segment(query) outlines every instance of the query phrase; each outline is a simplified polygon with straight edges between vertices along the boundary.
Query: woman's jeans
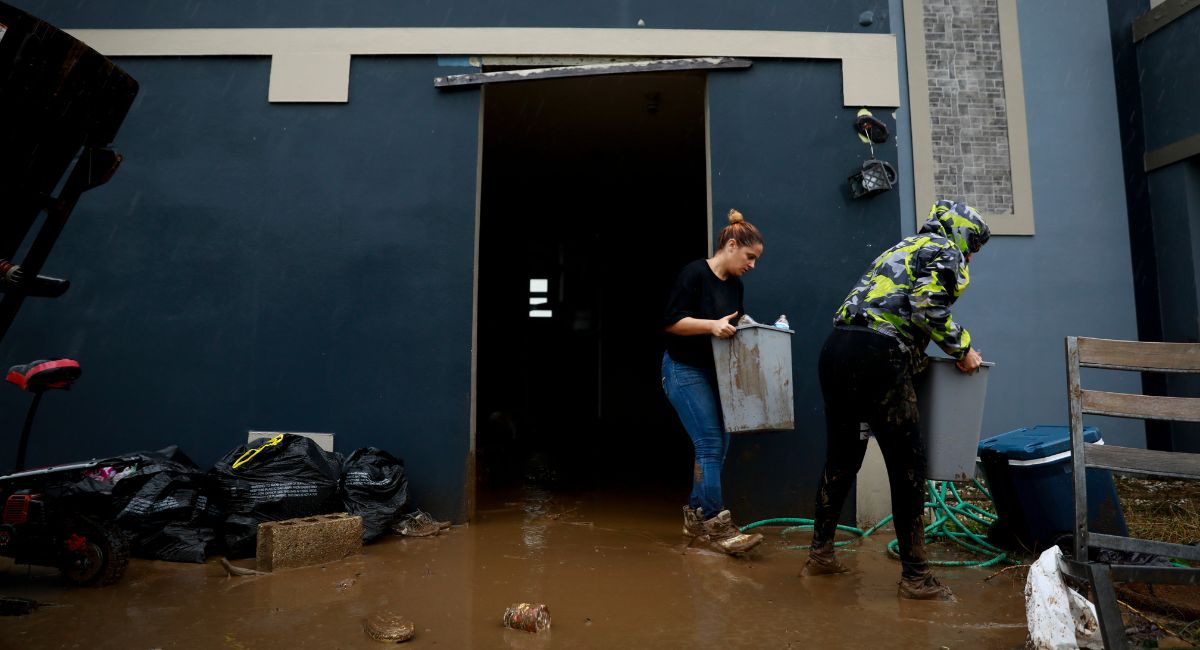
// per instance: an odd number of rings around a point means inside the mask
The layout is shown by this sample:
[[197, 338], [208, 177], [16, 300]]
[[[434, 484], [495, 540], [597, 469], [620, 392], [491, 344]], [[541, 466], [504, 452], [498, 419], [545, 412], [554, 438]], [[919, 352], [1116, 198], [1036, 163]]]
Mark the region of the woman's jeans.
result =
[[662, 364], [663, 387], [669, 400], [678, 414], [694, 445], [695, 457], [692, 489], [688, 504], [690, 508], [701, 508], [705, 520], [725, 510], [721, 490], [721, 472], [729, 445], [729, 435], [724, 429], [720, 411], [715, 375], [712, 371], [677, 362], [664, 353]]
[[832, 542], [844, 503], [860, 469], [868, 442], [860, 434], [860, 423], [867, 423], [878, 443], [884, 459], [891, 490], [892, 510], [904, 577], [916, 577], [929, 572], [921, 518], [925, 496], [926, 458], [918, 424], [919, 418], [912, 380], [912, 360], [895, 338], [864, 328], [837, 327], [827, 338], [819, 359], [819, 376], [825, 407], [827, 439], [827, 456], [817, 492], [813, 547], [822, 547]]

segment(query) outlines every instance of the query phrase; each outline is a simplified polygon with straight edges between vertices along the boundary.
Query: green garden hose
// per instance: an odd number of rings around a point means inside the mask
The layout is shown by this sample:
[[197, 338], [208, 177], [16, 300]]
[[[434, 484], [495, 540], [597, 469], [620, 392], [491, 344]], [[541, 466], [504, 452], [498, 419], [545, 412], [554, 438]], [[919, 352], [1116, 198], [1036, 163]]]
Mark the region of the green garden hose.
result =
[[[1008, 552], [994, 546], [969, 528], [965, 519], [987, 528], [996, 520], [996, 515], [964, 500], [954, 483], [946, 481], [926, 481], [931, 501], [925, 503], [925, 508], [934, 510], [934, 521], [924, 528], [925, 542], [950, 541], [975, 554], [985, 556], [983, 560], [930, 560], [930, 564], [937, 566], [970, 566], [987, 567], [1002, 563], [1017, 564], [1016, 560], [1010, 558]], [[804, 518], [773, 518], [754, 522], [740, 528], [742, 533], [761, 526], [781, 525], [788, 526], [781, 531], [782, 536], [800, 530], [812, 530], [813, 520]], [[837, 529], [854, 535], [859, 539], [866, 538], [891, 521], [893, 516], [889, 515], [866, 531], [850, 526], [838, 525]], [[898, 540], [892, 539], [887, 546], [889, 556], [898, 558]], [[976, 479], [971, 479], [975, 486], [985, 496], [990, 499], [990, 492]], [[835, 548], [851, 544], [858, 540], [835, 541]], [[807, 550], [807, 545], [786, 547], [790, 550]], [[953, 497], [954, 503], [947, 503], [947, 494]]]

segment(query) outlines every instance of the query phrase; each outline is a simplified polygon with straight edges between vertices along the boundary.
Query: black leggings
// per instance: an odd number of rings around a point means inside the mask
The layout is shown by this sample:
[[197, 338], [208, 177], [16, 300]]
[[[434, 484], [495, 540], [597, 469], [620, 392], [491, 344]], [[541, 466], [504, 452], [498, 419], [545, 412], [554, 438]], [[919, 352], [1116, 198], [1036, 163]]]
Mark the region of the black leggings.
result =
[[904, 577], [914, 577], [929, 572], [921, 517], [924, 506], [926, 463], [924, 446], [919, 432], [917, 403], [912, 381], [911, 358], [896, 339], [869, 329], [838, 327], [827, 338], [819, 359], [819, 376], [825, 407], [827, 435], [827, 455], [816, 498], [813, 546], [820, 547], [832, 543], [844, 502], [861, 466], [868, 442], [860, 438], [860, 423], [867, 423], [880, 446], [889, 478], [893, 515]]

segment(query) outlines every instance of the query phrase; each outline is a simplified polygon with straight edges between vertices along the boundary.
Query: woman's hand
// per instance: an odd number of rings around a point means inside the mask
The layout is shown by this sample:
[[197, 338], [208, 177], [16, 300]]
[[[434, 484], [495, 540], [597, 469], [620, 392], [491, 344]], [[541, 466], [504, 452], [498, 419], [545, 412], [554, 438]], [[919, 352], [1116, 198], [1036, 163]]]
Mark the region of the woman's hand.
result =
[[981, 356], [975, 348], [971, 348], [965, 356], [956, 362], [957, 368], [962, 372], [968, 374], [972, 374], [979, 368], [983, 361]]
[[732, 337], [736, 332], [736, 327], [732, 325], [729, 321], [738, 315], [738, 311], [716, 320], [711, 321], [711, 332], [714, 337], [721, 339], [726, 339]]
[[663, 329], [666, 333], [682, 336], [710, 335], [723, 339], [732, 337], [737, 329], [727, 321], [737, 316], [738, 312], [734, 313], [719, 319], [705, 319], [690, 317], [685, 317]]

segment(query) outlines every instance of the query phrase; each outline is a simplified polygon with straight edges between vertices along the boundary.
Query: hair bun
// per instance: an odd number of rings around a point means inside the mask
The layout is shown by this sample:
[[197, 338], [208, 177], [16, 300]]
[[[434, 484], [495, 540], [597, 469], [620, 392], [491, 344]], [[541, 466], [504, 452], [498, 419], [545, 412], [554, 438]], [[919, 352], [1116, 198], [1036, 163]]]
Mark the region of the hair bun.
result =
[[728, 220], [730, 224], [742, 223], [745, 222], [745, 218], [738, 210], [734, 209], [730, 209], [728, 215]]

